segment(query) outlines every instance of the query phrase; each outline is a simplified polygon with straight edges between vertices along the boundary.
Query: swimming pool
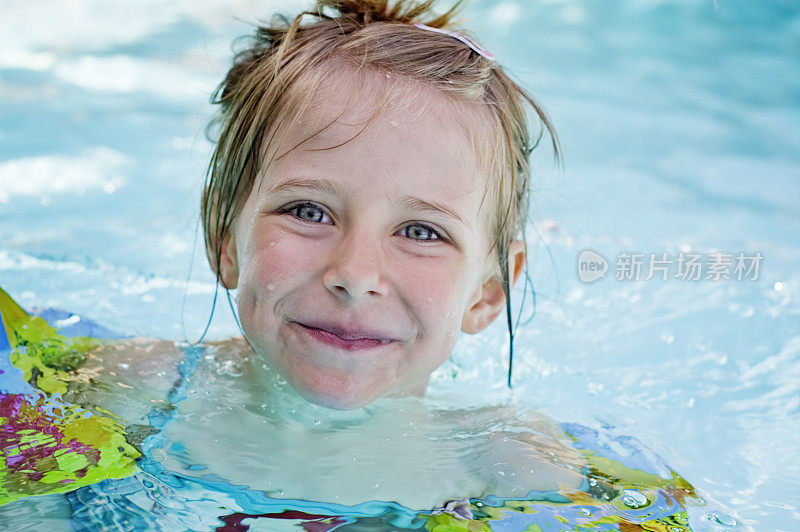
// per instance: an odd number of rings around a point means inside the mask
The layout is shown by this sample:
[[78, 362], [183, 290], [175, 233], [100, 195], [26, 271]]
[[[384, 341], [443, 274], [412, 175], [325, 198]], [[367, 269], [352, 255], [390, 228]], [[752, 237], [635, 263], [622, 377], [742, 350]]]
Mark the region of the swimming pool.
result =
[[[561, 175], [544, 163], [532, 214], [545, 245], [532, 250], [530, 265], [537, 295], [536, 316], [519, 331], [514, 398], [559, 421], [578, 423], [622, 437], [634, 434], [708, 497], [752, 528], [792, 530], [798, 518], [798, 276], [800, 229], [798, 70], [796, 63], [800, 10], [791, 2], [706, 1], [604, 2], [602, 6], [579, 1], [488, 2], [469, 9], [483, 44], [508, 65], [548, 108], [563, 139], [566, 165]], [[55, 2], [11, 2], [2, 20], [0, 63], [0, 284], [24, 305], [66, 308], [123, 333], [181, 340], [181, 311], [194, 234], [199, 189], [209, 148], [202, 131], [210, 111], [206, 99], [228, 65], [230, 39], [249, 30], [230, 14], [249, 20], [272, 10], [257, 2], [115, 2], [86, 2], [65, 6]], [[764, 256], [758, 280], [615, 280], [620, 254], [662, 257], [715, 252]], [[481, 399], [504, 396], [504, 337], [502, 323], [496, 323], [487, 341], [467, 337], [437, 378], [442, 388], [479, 383], [491, 383]], [[214, 285], [197, 249], [183, 314], [189, 338], [199, 337], [209, 310]], [[577, 275], [578, 256], [585, 248], [594, 250], [608, 261], [607, 278], [584, 284]], [[229, 311], [220, 304], [210, 331], [212, 339], [236, 333]]]

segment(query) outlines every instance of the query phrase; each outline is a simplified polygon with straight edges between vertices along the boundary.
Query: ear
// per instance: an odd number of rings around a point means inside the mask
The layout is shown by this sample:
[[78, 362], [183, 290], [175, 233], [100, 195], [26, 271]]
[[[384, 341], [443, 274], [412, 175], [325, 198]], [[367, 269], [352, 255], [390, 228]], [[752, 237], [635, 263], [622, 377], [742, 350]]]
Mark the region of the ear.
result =
[[216, 260], [215, 256], [216, 252], [216, 240], [214, 235], [210, 236], [210, 241], [206, 249], [207, 257], [211, 268], [226, 289], [233, 289], [237, 287], [238, 283], [238, 261], [234, 236], [232, 230], [229, 230], [223, 238], [222, 243], [219, 262], [219, 268], [217, 268]]
[[[498, 275], [493, 275], [476, 288], [462, 317], [462, 331], [469, 334], [476, 334], [484, 329], [493, 322], [504, 308], [506, 301], [502, 280]], [[524, 241], [514, 241], [509, 245], [508, 254], [508, 261], [510, 288], [515, 284], [524, 269], [526, 253]]]
[[207, 237], [206, 254], [210, 267], [225, 289], [235, 289], [238, 284], [238, 263], [233, 226], [229, 227], [227, 232], [222, 238], [219, 261], [217, 265], [216, 254], [218, 242], [216, 223], [214, 217], [216, 213], [218, 196], [215, 191], [213, 198], [208, 198], [209, 190], [207, 186], [202, 193], [201, 208], [204, 213], [208, 202], [213, 202], [210, 206], [212, 215], [209, 227], [204, 227]]

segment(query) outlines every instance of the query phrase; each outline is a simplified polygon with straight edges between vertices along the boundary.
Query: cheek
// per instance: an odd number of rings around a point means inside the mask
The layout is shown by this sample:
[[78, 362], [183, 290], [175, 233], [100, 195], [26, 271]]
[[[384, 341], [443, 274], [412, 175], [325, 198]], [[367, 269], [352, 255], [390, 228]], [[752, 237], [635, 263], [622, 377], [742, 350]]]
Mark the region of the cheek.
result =
[[237, 295], [237, 306], [240, 321], [248, 339], [254, 347], [260, 346], [264, 353], [270, 350], [265, 345], [274, 340], [266, 340], [274, 326], [276, 311], [298, 286], [307, 286], [317, 270], [320, 253], [319, 246], [279, 228], [271, 227], [260, 228], [256, 227], [246, 247], [240, 255], [240, 264], [239, 285]]
[[448, 332], [452, 329], [460, 329], [460, 323], [467, 297], [465, 286], [467, 282], [464, 266], [447, 260], [430, 259], [421, 264], [401, 268], [404, 276], [403, 286], [407, 288], [416, 307], [416, 311], [427, 328], [435, 327], [440, 330], [428, 332]]
[[280, 229], [273, 229], [260, 235], [251, 241], [244, 264], [240, 266], [243, 283], [251, 290], [255, 290], [264, 293], [281, 292], [281, 288], [295, 284], [296, 281], [306, 279], [311, 273], [317, 269], [317, 258], [321, 255], [318, 244], [298, 237]]

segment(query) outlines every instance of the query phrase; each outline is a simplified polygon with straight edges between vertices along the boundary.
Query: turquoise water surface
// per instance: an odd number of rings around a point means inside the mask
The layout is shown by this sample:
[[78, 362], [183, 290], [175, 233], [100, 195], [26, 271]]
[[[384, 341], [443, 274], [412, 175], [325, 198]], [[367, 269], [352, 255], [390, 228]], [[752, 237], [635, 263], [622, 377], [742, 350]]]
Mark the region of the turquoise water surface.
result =
[[[565, 166], [558, 170], [547, 157], [538, 164], [530, 228], [530, 274], [537, 294], [535, 316], [518, 329], [514, 399], [560, 421], [579, 423], [619, 436], [634, 435], [740, 523], [733, 528], [708, 523], [709, 529], [795, 530], [799, 521], [800, 477], [800, 150], [800, 9], [794, 1], [701, 0], [525, 1], [473, 2], [464, 13], [482, 42], [545, 105], [561, 135]], [[250, 31], [246, 21], [267, 17], [279, 3], [244, 1], [9, 1], [0, 24], [0, 284], [25, 307], [44, 306], [66, 309], [127, 334], [178, 340], [201, 335], [215, 288], [201, 251], [193, 248], [201, 183], [210, 148], [203, 131], [212, 111], [207, 99], [229, 65], [231, 39]], [[487, 398], [504, 395], [507, 339], [500, 321], [484, 336], [463, 338], [454, 356], [434, 377], [440, 387], [478, 385]], [[678, 257], [699, 254], [706, 267], [713, 253], [763, 257], [756, 277], [689, 280], [675, 277]], [[606, 277], [587, 284], [578, 277], [578, 256], [588, 248], [606, 259]], [[210, 327], [210, 338], [226, 338], [239, 332], [223, 301]], [[627, 254], [644, 260], [641, 280], [617, 279], [617, 267]], [[667, 279], [645, 279], [652, 254], [670, 261]], [[306, 5], [293, 1], [279, 6], [290, 13]], [[527, 297], [523, 316], [533, 310]]]

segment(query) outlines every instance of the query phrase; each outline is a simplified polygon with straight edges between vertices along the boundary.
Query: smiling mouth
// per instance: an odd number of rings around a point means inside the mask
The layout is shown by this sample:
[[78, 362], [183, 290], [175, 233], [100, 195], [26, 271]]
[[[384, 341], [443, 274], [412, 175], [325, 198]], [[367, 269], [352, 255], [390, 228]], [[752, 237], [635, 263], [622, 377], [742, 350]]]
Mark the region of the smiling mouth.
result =
[[382, 346], [394, 342], [390, 339], [374, 338], [352, 337], [355, 335], [346, 334], [350, 338], [344, 338], [338, 334], [327, 330], [308, 326], [298, 322], [292, 322], [304, 333], [320, 343], [346, 350], [351, 351]]

